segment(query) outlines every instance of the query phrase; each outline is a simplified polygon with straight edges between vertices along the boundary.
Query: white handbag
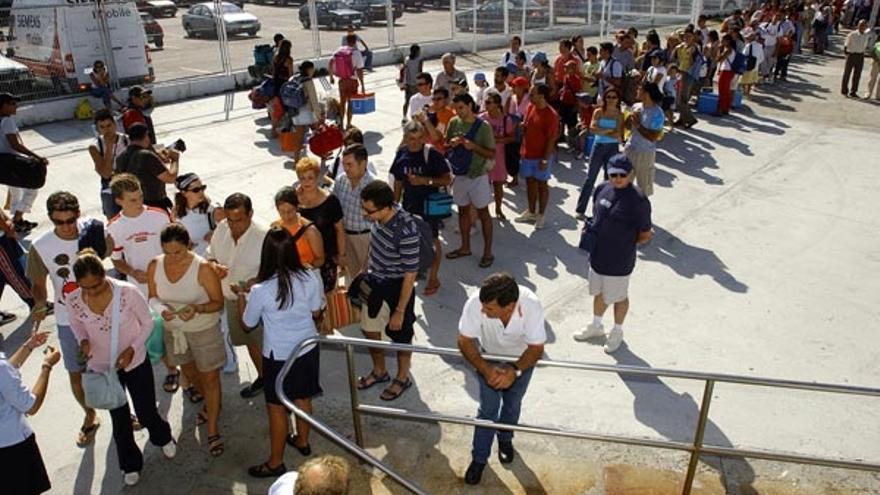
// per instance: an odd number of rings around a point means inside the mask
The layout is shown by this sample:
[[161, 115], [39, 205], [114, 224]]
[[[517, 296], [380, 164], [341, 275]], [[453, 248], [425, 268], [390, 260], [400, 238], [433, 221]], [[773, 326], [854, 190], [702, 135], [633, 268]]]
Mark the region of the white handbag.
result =
[[118, 286], [112, 284], [113, 288], [111, 316], [110, 345], [110, 366], [107, 372], [101, 373], [90, 371], [82, 374], [82, 381], [86, 405], [95, 409], [101, 409], [112, 410], [123, 406], [127, 401], [126, 393], [119, 380], [115, 365], [118, 355], [118, 341], [119, 325], [121, 317], [121, 295]]

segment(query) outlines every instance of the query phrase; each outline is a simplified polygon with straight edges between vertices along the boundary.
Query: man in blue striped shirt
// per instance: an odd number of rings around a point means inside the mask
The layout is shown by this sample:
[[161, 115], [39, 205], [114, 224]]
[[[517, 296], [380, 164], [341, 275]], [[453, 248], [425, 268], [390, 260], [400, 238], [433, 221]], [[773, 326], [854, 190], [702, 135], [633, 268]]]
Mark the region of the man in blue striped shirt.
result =
[[[412, 342], [414, 331], [413, 327], [415, 320], [413, 291], [419, 267], [420, 234], [418, 224], [395, 203], [392, 189], [387, 183], [377, 180], [366, 185], [361, 193], [362, 206], [365, 217], [372, 221], [370, 248], [367, 267], [370, 293], [361, 313], [362, 330], [367, 338], [380, 341], [382, 330], [393, 342], [408, 344]], [[380, 349], [369, 349], [374, 366], [368, 375], [359, 378], [358, 388], [362, 390], [369, 388], [377, 383], [392, 382], [382, 393], [380, 398], [387, 401], [396, 399], [413, 384], [409, 376], [411, 352], [398, 351], [398, 368], [396, 377], [392, 380], [385, 367], [384, 351]]]

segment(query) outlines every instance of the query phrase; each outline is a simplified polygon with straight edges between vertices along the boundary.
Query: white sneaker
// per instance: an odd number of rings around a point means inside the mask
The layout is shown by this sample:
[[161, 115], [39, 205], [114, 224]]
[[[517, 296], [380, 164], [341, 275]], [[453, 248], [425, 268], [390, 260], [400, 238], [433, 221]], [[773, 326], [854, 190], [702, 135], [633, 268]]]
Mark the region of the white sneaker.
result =
[[535, 229], [543, 229], [545, 225], [545, 215], [541, 214], [538, 214], [536, 218], [535, 225]]
[[536, 214], [526, 210], [526, 211], [514, 219], [515, 222], [520, 223], [532, 223], [536, 222], [537, 218]]
[[132, 472], [128, 473], [124, 473], [124, 482], [126, 486], [133, 486], [137, 484], [139, 480], [139, 472]]
[[176, 441], [172, 440], [162, 447], [162, 451], [164, 455], [167, 459], [173, 459], [176, 455]]
[[609, 354], [615, 352], [620, 346], [623, 341], [623, 331], [620, 329], [613, 329], [609, 333], [606, 342], [604, 346], [604, 351]]
[[595, 325], [591, 322], [584, 331], [573, 334], [574, 340], [581, 342], [586, 341], [591, 338], [595, 338], [604, 336], [604, 328], [603, 324]]

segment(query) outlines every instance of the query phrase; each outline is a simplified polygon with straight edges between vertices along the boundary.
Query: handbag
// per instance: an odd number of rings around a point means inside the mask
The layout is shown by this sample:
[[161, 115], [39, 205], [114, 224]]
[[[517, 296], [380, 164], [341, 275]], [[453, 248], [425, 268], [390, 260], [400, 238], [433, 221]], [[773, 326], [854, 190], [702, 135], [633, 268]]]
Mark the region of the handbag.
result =
[[[585, 222], [584, 226], [582, 230], [578, 246], [582, 250], [586, 251], [590, 255], [594, 252], [598, 242], [599, 230], [601, 227], [602, 222], [598, 222], [592, 218], [588, 218]], [[601, 217], [603, 221], [613, 208], [617, 201], [613, 201], [608, 208], [608, 212]]]
[[118, 332], [119, 334], [121, 296], [119, 288], [114, 283], [112, 298], [110, 341], [110, 366], [107, 372], [101, 373], [90, 371], [82, 374], [82, 381], [86, 405], [95, 409], [113, 410], [123, 406], [127, 401], [126, 393], [119, 380], [115, 365], [118, 354]]
[[15, 187], [33, 189], [38, 189], [44, 186], [46, 179], [47, 169], [45, 164], [41, 161], [32, 157], [5, 153], [0, 153], [0, 183], [8, 186]]
[[325, 314], [330, 329], [341, 329], [355, 323], [359, 322], [359, 313], [355, 312], [348, 297], [346, 288], [339, 283], [326, 297], [326, 304], [327, 306]]
[[[436, 192], [428, 194], [425, 199], [423, 207], [424, 217], [427, 220], [437, 220], [447, 218], [452, 216], [452, 212], [453, 198], [444, 187]], [[426, 143], [423, 147], [423, 156], [426, 167], [429, 160], [430, 152], [433, 147]]]
[[343, 135], [339, 128], [333, 125], [322, 125], [309, 139], [308, 143], [310, 151], [314, 154], [318, 156], [324, 157], [328, 155], [333, 151], [343, 146]]

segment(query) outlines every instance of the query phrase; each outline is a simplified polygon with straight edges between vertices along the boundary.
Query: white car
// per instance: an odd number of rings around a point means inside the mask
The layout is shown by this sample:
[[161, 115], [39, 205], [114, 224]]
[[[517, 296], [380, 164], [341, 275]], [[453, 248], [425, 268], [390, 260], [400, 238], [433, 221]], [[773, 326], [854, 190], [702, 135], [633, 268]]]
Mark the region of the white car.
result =
[[[216, 19], [220, 14], [215, 11], [215, 4], [211, 2], [205, 2], [195, 5], [182, 15], [182, 24], [188, 38], [206, 35], [216, 36], [217, 32]], [[230, 2], [221, 2], [222, 16], [228, 36], [245, 33], [253, 38], [261, 28], [260, 20], [252, 14], [244, 11], [239, 7]]]

